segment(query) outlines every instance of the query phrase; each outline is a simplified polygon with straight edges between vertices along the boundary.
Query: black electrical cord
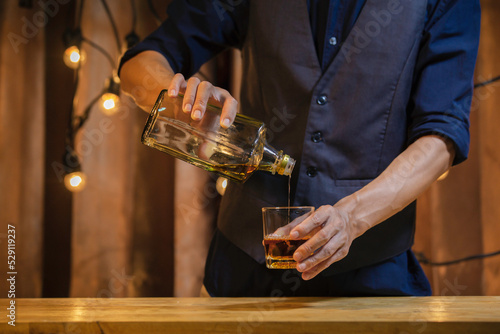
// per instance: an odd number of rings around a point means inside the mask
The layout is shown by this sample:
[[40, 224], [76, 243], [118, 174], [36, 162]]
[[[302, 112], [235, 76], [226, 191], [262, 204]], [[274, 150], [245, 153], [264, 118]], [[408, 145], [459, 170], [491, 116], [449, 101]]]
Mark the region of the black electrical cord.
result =
[[[80, 116], [75, 114], [77, 102], [76, 95], [78, 89], [81, 66], [81, 61], [75, 72], [73, 98], [69, 116], [65, 139], [66, 145], [63, 160], [65, 167], [67, 173], [81, 169], [78, 156], [75, 149], [75, 139], [78, 132], [84, 125], [89, 118], [92, 108], [99, 100], [105, 91], [100, 92], [97, 96], [92, 99]], [[75, 31], [78, 31], [78, 37], [79, 41], [84, 42], [98, 51], [105, 56], [113, 70], [116, 68], [116, 63], [112, 56], [102, 47], [96, 43], [82, 36], [80, 30], [80, 26], [82, 22], [82, 18], [84, 5], [84, 0], [80, 0], [78, 12], [75, 16]], [[121, 53], [121, 45], [117, 27], [113, 18], [110, 10], [105, 0], [101, 0], [112, 27], [119, 53]], [[137, 22], [134, 0], [131, 1], [133, 15], [132, 20], [132, 31], [127, 38], [128, 43], [138, 40], [138, 36], [134, 32]]]
[[19, 0], [19, 7], [23, 8], [27, 8], [32, 9], [33, 7], [33, 0]]
[[119, 35], [117, 27], [115, 22], [112, 16], [112, 14], [106, 1], [107, 0], [101, 0], [101, 2], [105, 10], [109, 20], [112, 27], [115, 38], [116, 44], [117, 44], [118, 52], [121, 53], [121, 44]]
[[78, 90], [80, 66], [79, 65], [75, 72], [75, 76], [73, 97], [68, 124], [66, 131], [65, 146], [65, 152], [63, 156], [63, 163], [67, 174], [77, 171], [80, 171], [81, 168], [79, 159], [75, 149], [75, 143], [76, 135], [83, 126], [90, 116], [90, 112], [95, 103], [100, 99], [102, 92], [97, 95], [88, 105], [80, 116], [76, 116], [75, 113], [77, 103], [76, 96], [77, 88]]
[[79, 78], [80, 66], [76, 69], [74, 85], [73, 99], [70, 112], [70, 116], [68, 120], [68, 125], [66, 133], [66, 146], [74, 150], [75, 137], [78, 132], [83, 126], [89, 117], [91, 109], [99, 99], [102, 96], [103, 92], [100, 92], [96, 97], [92, 99], [88, 106], [87, 106], [80, 117], [75, 115], [76, 104], [77, 106], [76, 93], [78, 88], [79, 82]]
[[154, 17], [158, 24], [159, 25], [160, 25], [162, 24], [162, 20], [156, 10], [152, 1], [153, 0], [148, 0], [147, 3], [148, 1], [149, 8]]
[[90, 116], [90, 112], [92, 108], [102, 96], [103, 92], [101, 92], [93, 99], [91, 101], [84, 111], [83, 111], [82, 115], [78, 117], [78, 121], [76, 129], [77, 132], [83, 126], [89, 117]]
[[137, 22], [137, 15], [135, 5], [135, 0], [130, 0], [132, 13], [132, 29], [130, 29], [134, 32], [136, 28]]
[[[73, 99], [68, 122], [68, 127], [66, 133], [66, 144], [69, 150], [74, 151], [75, 137], [77, 133], [83, 126], [89, 117], [92, 108], [102, 95], [102, 91], [94, 98], [91, 101], [80, 116], [75, 116], [76, 102], [76, 93], [78, 88], [81, 65], [80, 63], [75, 72], [75, 77]], [[116, 69], [116, 64], [112, 56], [102, 47], [96, 43], [82, 36], [81, 41], [86, 43], [104, 55], [110, 64], [112, 69]], [[119, 51], [121, 52], [121, 44], [120, 42], [117, 28], [106, 0], [101, 0], [106, 12], [112, 26]], [[79, 27], [82, 21], [82, 16], [84, 4], [84, 0], [80, 0], [79, 12], [76, 16], [77, 21], [74, 26]], [[136, 24], [135, 5], [133, 0], [130, 1], [133, 7], [133, 30]]]
[[74, 87], [73, 94], [73, 98], [70, 110], [70, 114], [68, 120], [68, 125], [66, 131], [66, 137], [65, 139], [66, 143], [66, 147], [72, 149], [70, 150], [74, 150], [75, 130], [75, 115], [76, 97], [76, 93], [78, 88], [79, 80], [80, 64], [77, 69], [75, 71]]
[[486, 81], [475, 84], [474, 83], [474, 88], [478, 88], [483, 87], [498, 81], [500, 80], [500, 76], [498, 76], [492, 79]]
[[80, 27], [81, 25], [83, 13], [84, 4], [84, 0], [80, 0], [78, 14], [76, 15], [75, 28]]
[[[65, 152], [62, 158], [66, 173], [69, 173], [80, 168], [79, 160], [75, 150], [76, 122], [75, 117], [75, 111], [77, 103], [76, 95], [79, 84], [81, 62], [79, 62], [75, 72], [74, 80], [73, 97], [70, 109], [67, 128], [66, 127], [65, 142]], [[81, 35], [80, 26], [83, 12], [84, 0], [79, 0], [79, 7], [77, 3], [77, 12], [74, 17], [74, 23], [73, 28], [67, 31], [63, 37], [65, 43], [77, 42], [79, 48], [83, 39]], [[67, 25], [69, 28], [69, 20]], [[68, 16], [69, 19], [72, 16]]]
[[80, 171], [81, 168], [79, 159], [75, 149], [75, 137], [78, 132], [83, 126], [88, 118], [90, 114], [90, 110], [99, 99], [101, 95], [99, 95], [94, 98], [86, 108], [81, 116], [75, 117], [74, 113], [75, 107], [72, 108], [70, 115], [69, 124], [66, 135], [66, 142], [65, 153], [63, 157], [63, 160], [67, 174], [75, 171]]
[[100, 52], [106, 57], [110, 64], [113, 69], [116, 68], [116, 64], [112, 57], [105, 49], [94, 42], [84, 37], [82, 38], [82, 42], [84, 42], [88, 44]]
[[131, 32], [125, 36], [125, 39], [127, 43], [127, 48], [130, 48], [136, 45], [140, 40], [140, 38], [135, 31], [137, 23], [137, 16], [135, 4], [135, 0], [130, 0], [131, 9], [132, 13], [132, 25]]
[[420, 263], [425, 265], [436, 266], [445, 266], [452, 265], [467, 261], [486, 258], [498, 255], [500, 255], [500, 250], [494, 252], [482, 254], [477, 254], [454, 260], [441, 262], [434, 262], [430, 260], [422, 253], [415, 253], [415, 255]]

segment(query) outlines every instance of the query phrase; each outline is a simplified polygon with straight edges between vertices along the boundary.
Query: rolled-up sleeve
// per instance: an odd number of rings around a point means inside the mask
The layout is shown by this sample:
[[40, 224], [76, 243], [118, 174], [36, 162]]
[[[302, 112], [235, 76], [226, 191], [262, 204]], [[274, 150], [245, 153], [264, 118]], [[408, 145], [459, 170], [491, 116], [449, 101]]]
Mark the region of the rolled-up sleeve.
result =
[[218, 0], [214, 1], [184, 0], [174, 0], [167, 9], [168, 19], [163, 22], [160, 27], [131, 49], [127, 50], [121, 59], [119, 69], [128, 60], [143, 51], [152, 50], [159, 52], [167, 59], [174, 72], [179, 72], [188, 77], [196, 73], [203, 64], [226, 48], [231, 47], [241, 48], [245, 38], [248, 21], [248, 5], [247, 1]]
[[455, 151], [454, 165], [463, 161], [467, 158], [470, 140], [469, 127], [469, 117], [473, 91], [473, 76], [478, 49], [480, 25], [480, 7], [479, 0], [449, 0], [440, 2], [426, 23], [426, 27], [423, 37], [415, 74], [415, 86], [410, 106], [410, 121], [408, 137], [410, 143], [425, 135], [433, 134], [440, 135], [449, 139], [454, 143]]

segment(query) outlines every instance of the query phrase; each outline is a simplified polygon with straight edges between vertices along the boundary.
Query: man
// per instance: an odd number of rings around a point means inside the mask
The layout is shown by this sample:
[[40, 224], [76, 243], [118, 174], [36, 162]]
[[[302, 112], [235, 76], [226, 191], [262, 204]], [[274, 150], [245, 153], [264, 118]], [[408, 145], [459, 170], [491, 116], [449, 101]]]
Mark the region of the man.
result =
[[469, 144], [468, 117], [472, 92], [472, 78], [478, 47], [480, 13], [479, 0], [329, 0], [291, 1], [287, 0], [217, 1], [173, 1], [168, 10], [169, 18], [158, 30], [125, 54], [120, 71], [123, 89], [134, 97], [139, 105], [149, 110], [161, 88], [168, 88], [170, 97], [184, 91], [184, 111], [194, 119], [202, 119], [207, 102], [222, 106], [221, 127], [231, 125], [239, 104], [227, 91], [192, 76], [202, 64], [228, 46], [242, 49], [243, 65], [242, 95], [239, 107], [241, 112], [262, 120], [272, 128], [272, 145], [298, 160], [292, 176], [292, 205], [311, 205], [317, 208], [313, 215], [294, 228], [290, 236], [299, 238], [318, 227], [322, 228], [295, 252], [297, 272], [265, 269], [260, 218], [260, 207], [286, 204], [286, 179], [257, 172], [244, 185], [230, 184], [221, 204], [217, 229], [209, 251], [204, 283], [211, 296], [328, 295], [430, 295], [430, 286], [411, 250], [415, 225], [415, 198], [450, 167], [466, 159]]

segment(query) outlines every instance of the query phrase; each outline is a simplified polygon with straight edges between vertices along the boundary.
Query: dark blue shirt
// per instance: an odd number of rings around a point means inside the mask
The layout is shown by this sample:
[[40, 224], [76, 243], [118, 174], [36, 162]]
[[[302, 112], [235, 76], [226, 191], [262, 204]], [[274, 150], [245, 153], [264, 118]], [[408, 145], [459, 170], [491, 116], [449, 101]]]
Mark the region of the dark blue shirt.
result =
[[[415, 88], [410, 102], [412, 121], [408, 129], [408, 144], [424, 135], [432, 133], [438, 133], [452, 140], [455, 145], [455, 157], [454, 164], [460, 163], [467, 158], [469, 147], [469, 114], [472, 92], [472, 80], [477, 52], [480, 15], [479, 0], [428, 0], [427, 14], [420, 53], [415, 71]], [[180, 72], [188, 77], [197, 72], [203, 64], [228, 47], [242, 48], [244, 42], [248, 23], [248, 0], [234, 1], [223, 0], [213, 1], [200, 1], [174, 0], [168, 8], [168, 19], [154, 32], [137, 45], [124, 54], [120, 66], [130, 58], [145, 50], [154, 50], [164, 55], [175, 72]], [[308, 0], [311, 23], [311, 33], [315, 35], [315, 42], [319, 59], [323, 69], [331, 62], [356, 21], [366, 0]], [[453, 117], [444, 117], [436, 113], [449, 105], [449, 101], [454, 101]]]
[[329, 64], [340, 50], [340, 46], [347, 36], [354, 25], [363, 7], [366, 0], [351, 1], [349, 0], [308, 0], [308, 5], [312, 35], [316, 37], [314, 39], [320, 65], [323, 71], [327, 68]]

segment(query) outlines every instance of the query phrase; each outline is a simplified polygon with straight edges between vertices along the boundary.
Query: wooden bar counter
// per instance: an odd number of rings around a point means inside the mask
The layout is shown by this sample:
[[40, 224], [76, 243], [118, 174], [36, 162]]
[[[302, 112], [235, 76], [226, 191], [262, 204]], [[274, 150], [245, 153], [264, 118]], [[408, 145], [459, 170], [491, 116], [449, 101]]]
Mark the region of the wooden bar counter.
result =
[[44, 299], [15, 299], [16, 327], [7, 324], [9, 299], [0, 299], [4, 314], [0, 322], [0, 333], [94, 333], [98, 334], [119, 333], [266, 333], [396, 333], [400, 334], [417, 333], [500, 333], [500, 297], [405, 297], [361, 298], [157, 298], [128, 298], [106, 299], [70, 298]]

